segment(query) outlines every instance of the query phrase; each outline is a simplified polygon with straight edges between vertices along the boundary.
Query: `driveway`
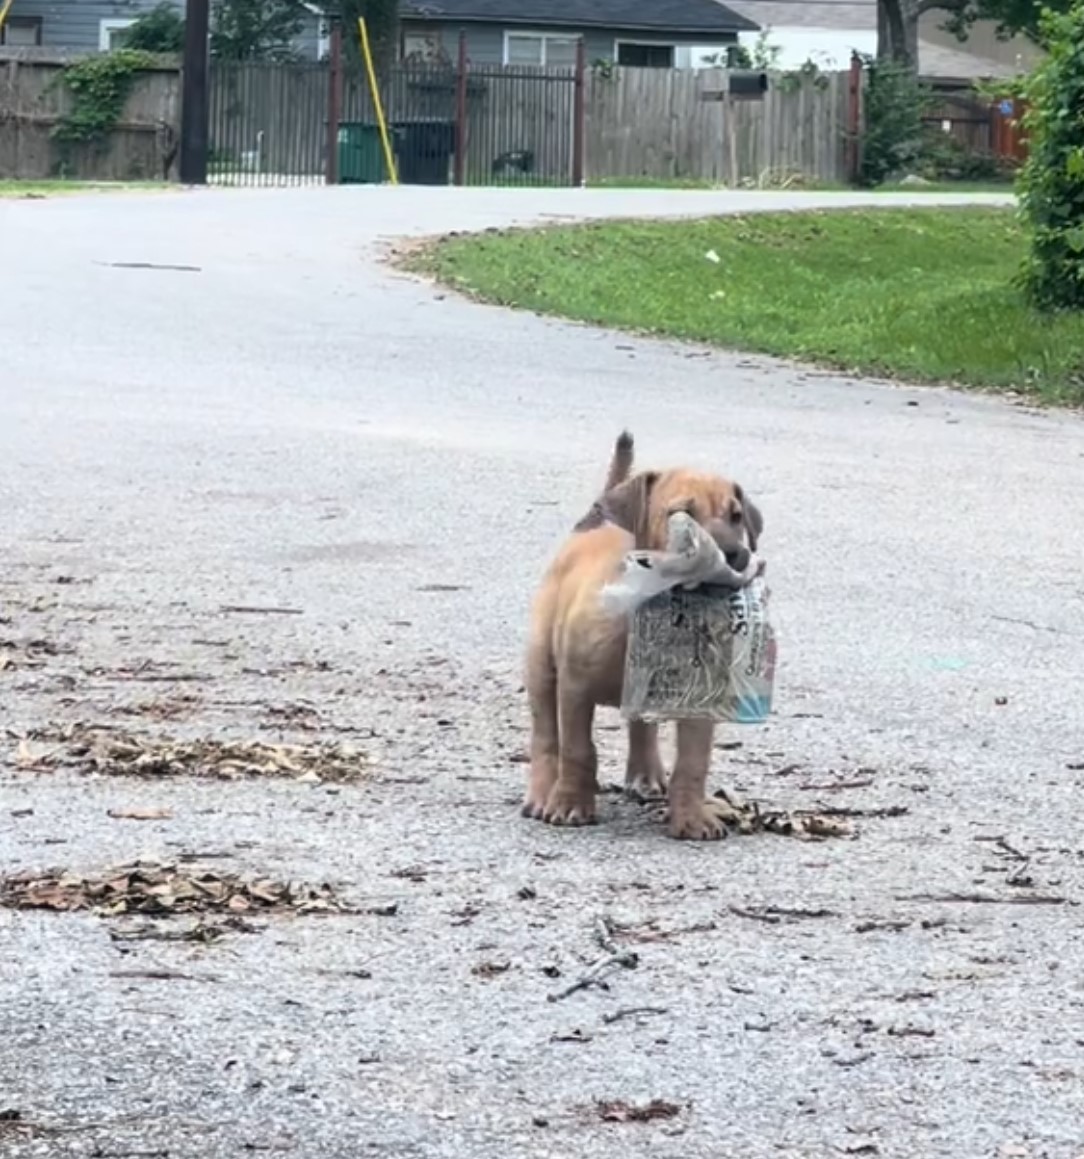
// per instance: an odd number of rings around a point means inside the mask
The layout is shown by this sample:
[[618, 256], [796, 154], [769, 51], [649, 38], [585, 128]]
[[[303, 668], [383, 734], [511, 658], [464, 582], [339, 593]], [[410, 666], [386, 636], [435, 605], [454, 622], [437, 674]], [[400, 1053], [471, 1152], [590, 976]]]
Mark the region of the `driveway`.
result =
[[[0, 1107], [0, 1155], [228, 1159], [265, 1152], [303, 1157], [536, 1157], [1025, 1156], [1076, 1159], [1082, 1153], [1084, 848], [1079, 823], [1084, 760], [1084, 428], [1077, 418], [975, 396], [878, 384], [477, 306], [391, 271], [379, 258], [389, 238], [579, 216], [693, 214], [859, 202], [839, 195], [349, 189], [187, 193], [1, 202], [0, 636], [18, 645], [0, 676], [0, 716], [11, 761], [26, 730], [80, 721], [145, 733], [349, 741], [365, 748], [369, 769], [360, 786], [290, 780], [141, 779], [7, 770], [0, 774], [0, 871], [61, 867], [87, 874], [142, 856], [336, 887], [362, 914], [268, 917], [211, 945], [123, 938], [121, 924], [98, 915], [0, 910]], [[720, 735], [716, 782], [782, 807], [850, 810], [857, 835], [815, 844], [762, 835], [701, 847], [667, 841], [652, 810], [607, 795], [599, 828], [558, 832], [517, 817], [527, 722], [518, 669], [529, 592], [551, 550], [597, 492], [614, 434], [630, 426], [644, 463], [686, 459], [733, 473], [761, 503], [782, 659], [773, 721]], [[597, 957], [597, 920], [606, 919], [639, 962], [559, 1001], [547, 1001]], [[616, 714], [602, 716], [603, 779], [619, 780], [623, 753]], [[108, 816], [135, 810], [169, 812], [159, 821]], [[622, 1123], [632, 1106], [658, 1118]]]

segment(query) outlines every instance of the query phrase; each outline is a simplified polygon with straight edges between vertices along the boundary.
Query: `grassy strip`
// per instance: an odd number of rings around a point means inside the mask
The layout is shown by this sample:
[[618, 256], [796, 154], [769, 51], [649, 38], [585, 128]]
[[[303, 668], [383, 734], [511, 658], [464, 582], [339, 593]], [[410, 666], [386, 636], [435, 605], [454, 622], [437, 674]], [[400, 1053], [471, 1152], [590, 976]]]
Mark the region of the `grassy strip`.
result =
[[132, 191], [144, 192], [170, 189], [168, 185], [160, 183], [115, 182], [117, 183], [66, 181], [62, 180], [20, 181], [0, 180], [0, 199], [38, 199], [66, 195], [94, 193], [110, 193]]
[[451, 238], [411, 258], [409, 264], [481, 299], [596, 323], [830, 365], [852, 372], [912, 380], [1026, 391], [1053, 402], [1084, 403], [1084, 316], [1041, 317], [1027, 309], [1012, 283], [1026, 246], [1012, 210], [929, 208], [752, 215], [691, 221], [613, 222]]

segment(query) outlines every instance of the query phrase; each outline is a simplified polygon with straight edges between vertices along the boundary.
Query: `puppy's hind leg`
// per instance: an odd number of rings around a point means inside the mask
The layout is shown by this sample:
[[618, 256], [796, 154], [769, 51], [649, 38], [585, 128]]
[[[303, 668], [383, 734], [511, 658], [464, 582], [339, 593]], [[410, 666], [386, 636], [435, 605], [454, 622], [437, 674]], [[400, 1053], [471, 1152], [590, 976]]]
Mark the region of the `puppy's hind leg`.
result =
[[597, 754], [592, 735], [595, 704], [577, 688], [574, 679], [562, 674], [558, 679], [559, 751], [558, 775], [545, 806], [543, 819], [550, 824], [572, 826], [594, 824], [596, 819]]
[[541, 642], [533, 642], [528, 653], [526, 682], [531, 714], [530, 757], [530, 771], [528, 785], [521, 811], [524, 816], [541, 819], [548, 799], [558, 777], [559, 752], [558, 683], [551, 650]]
[[627, 794], [634, 799], [648, 800], [664, 796], [667, 788], [667, 775], [659, 752], [658, 725], [639, 721], [630, 721], [628, 725], [628, 753], [626, 769], [625, 788]]

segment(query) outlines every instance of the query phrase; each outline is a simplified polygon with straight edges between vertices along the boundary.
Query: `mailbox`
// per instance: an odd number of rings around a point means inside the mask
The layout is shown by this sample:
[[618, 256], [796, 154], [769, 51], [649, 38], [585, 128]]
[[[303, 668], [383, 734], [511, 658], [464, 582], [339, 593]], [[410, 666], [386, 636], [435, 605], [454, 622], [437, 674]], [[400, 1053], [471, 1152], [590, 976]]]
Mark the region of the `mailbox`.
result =
[[731, 97], [749, 99], [760, 99], [768, 89], [768, 76], [767, 72], [730, 71], [728, 75], [728, 90]]

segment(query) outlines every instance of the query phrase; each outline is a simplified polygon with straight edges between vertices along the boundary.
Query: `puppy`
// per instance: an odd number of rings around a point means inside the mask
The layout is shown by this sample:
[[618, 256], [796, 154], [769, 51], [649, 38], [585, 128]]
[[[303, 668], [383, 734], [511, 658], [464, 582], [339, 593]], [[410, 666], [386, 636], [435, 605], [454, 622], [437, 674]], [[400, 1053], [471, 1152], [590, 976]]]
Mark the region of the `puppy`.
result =
[[[761, 513], [738, 484], [718, 475], [682, 469], [633, 473], [634, 447], [632, 436], [624, 431], [615, 443], [603, 493], [577, 525], [547, 570], [533, 604], [526, 661], [526, 682], [531, 714], [530, 773], [522, 814], [556, 825], [588, 825], [596, 822], [597, 754], [592, 735], [595, 707], [620, 705], [627, 639], [627, 618], [607, 610], [600, 598], [601, 589], [618, 575], [624, 555], [632, 549], [662, 550], [666, 547], [669, 516], [682, 510], [708, 530], [736, 571], [745, 571], [764, 528]], [[629, 721], [626, 790], [638, 796], [668, 795], [670, 836], [687, 839], [722, 838], [729, 810], [706, 798], [714, 725], [709, 721], [691, 720], [677, 724], [677, 758], [669, 783], [658, 749], [658, 725]]]

